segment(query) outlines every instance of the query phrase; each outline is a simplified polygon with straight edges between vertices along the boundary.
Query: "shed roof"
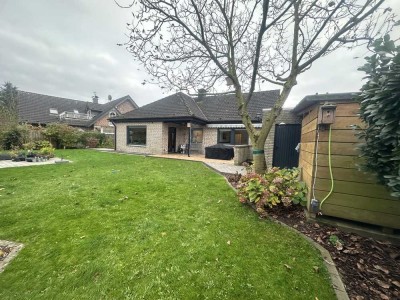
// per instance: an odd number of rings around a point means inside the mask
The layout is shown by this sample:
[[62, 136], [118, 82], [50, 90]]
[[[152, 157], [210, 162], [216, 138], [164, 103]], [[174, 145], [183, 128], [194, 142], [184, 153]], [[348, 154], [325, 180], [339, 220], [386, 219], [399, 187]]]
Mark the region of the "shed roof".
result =
[[305, 97], [293, 108], [293, 112], [295, 113], [299, 113], [309, 107], [316, 103], [324, 101], [335, 102], [341, 101], [348, 102], [354, 102], [356, 101], [355, 97], [361, 93], [358, 92], [349, 92], [345, 93], [341, 93], [321, 94], [309, 95]]

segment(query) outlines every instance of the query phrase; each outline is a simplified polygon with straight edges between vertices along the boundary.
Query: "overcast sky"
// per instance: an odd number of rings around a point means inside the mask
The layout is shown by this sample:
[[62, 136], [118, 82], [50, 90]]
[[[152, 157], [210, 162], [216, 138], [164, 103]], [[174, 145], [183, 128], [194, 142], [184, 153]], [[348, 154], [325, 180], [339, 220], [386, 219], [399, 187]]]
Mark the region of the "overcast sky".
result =
[[[107, 96], [112, 95], [113, 99], [129, 94], [141, 106], [165, 96], [158, 87], [141, 84], [146, 75], [140, 66], [124, 48], [115, 45], [125, 41], [126, 25], [131, 19], [129, 10], [117, 7], [112, 0], [0, 0], [0, 84], [10, 81], [21, 90], [80, 100], [90, 101], [94, 91], [100, 98], [100, 102], [106, 102]], [[367, 54], [365, 48], [354, 51], [342, 50], [319, 60], [309, 71], [298, 78], [298, 83], [287, 102], [286, 107], [292, 107], [305, 96], [309, 94], [359, 91], [364, 73], [357, 71], [357, 67], [364, 64], [363, 57]], [[397, 15], [400, 15], [400, 0], [389, 0], [386, 5], [392, 6]], [[399, 27], [392, 35], [400, 36]], [[358, 55], [359, 59], [352, 59]]]

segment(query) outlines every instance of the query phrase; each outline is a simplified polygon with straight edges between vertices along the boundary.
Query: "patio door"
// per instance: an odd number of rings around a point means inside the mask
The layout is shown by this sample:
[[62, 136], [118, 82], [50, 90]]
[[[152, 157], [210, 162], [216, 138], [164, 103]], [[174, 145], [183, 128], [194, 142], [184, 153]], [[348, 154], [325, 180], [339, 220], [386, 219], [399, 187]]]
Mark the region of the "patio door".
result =
[[168, 151], [169, 153], [173, 152], [172, 153], [176, 152], [176, 127], [169, 127], [168, 130]]

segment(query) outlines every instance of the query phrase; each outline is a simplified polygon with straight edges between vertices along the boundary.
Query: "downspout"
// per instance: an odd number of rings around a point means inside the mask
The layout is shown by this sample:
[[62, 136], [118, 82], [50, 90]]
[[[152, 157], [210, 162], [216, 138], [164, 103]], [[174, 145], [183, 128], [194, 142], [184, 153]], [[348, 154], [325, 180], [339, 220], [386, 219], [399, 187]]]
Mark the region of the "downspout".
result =
[[190, 157], [191, 140], [191, 127], [188, 128], [189, 132], [189, 136], [188, 147], [187, 151], [188, 153], [188, 157]]
[[116, 126], [114, 122], [114, 121], [111, 120], [112, 123], [114, 127], [114, 151], [116, 151], [117, 144], [116, 141], [117, 143], [116, 138]]

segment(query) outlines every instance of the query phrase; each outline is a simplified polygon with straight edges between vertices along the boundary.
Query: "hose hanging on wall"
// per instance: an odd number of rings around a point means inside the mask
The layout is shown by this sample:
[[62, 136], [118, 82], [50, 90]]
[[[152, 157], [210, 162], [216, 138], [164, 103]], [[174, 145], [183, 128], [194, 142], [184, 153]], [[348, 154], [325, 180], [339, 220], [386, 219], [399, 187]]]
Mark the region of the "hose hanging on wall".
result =
[[328, 162], [330, 175], [331, 183], [331, 188], [329, 192], [320, 203], [320, 210], [322, 210], [322, 206], [325, 200], [332, 194], [334, 187], [334, 181], [332, 169], [331, 154], [331, 139], [332, 125], [329, 125], [329, 129], [328, 146]]

